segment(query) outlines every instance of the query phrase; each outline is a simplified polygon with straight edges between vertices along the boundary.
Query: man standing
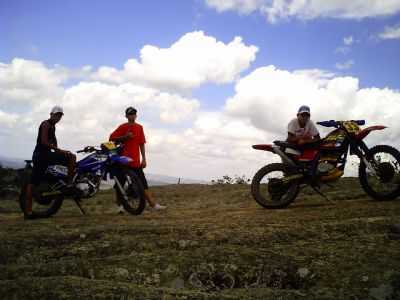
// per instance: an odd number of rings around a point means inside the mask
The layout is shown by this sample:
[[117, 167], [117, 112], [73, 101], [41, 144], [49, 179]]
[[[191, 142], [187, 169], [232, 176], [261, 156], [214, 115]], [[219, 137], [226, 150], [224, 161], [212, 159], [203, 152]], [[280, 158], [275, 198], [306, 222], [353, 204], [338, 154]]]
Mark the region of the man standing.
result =
[[300, 145], [316, 141], [320, 139], [320, 136], [318, 130], [315, 125], [310, 119], [310, 108], [304, 105], [299, 108], [296, 119], [291, 120], [288, 126], [288, 133], [287, 142]]
[[54, 106], [51, 111], [49, 119], [42, 122], [39, 127], [36, 146], [32, 156], [33, 166], [30, 185], [29, 183], [27, 187], [26, 205], [24, 215], [25, 219], [32, 219], [35, 217], [32, 213], [32, 185], [38, 185], [40, 182], [46, 170], [49, 165], [58, 164], [64, 165], [68, 167], [68, 183], [67, 187], [71, 184], [75, 170], [76, 162], [76, 156], [68, 151], [58, 148], [57, 139], [55, 133], [56, 129], [56, 125], [61, 119], [64, 114], [61, 106]]
[[[124, 144], [122, 155], [129, 157], [132, 159], [130, 167], [141, 181], [144, 188], [145, 197], [152, 209], [161, 210], [167, 208], [154, 201], [148, 189], [148, 185], [143, 170], [147, 165], [145, 149], [145, 142], [146, 142], [143, 128], [140, 124], [136, 123], [137, 111], [134, 107], [128, 107], [125, 111], [125, 115], [128, 120], [128, 122], [121, 125], [111, 134], [109, 140], [111, 141], [123, 143]], [[123, 208], [119, 201], [117, 193], [117, 199], [119, 207], [119, 213], [123, 213]]]

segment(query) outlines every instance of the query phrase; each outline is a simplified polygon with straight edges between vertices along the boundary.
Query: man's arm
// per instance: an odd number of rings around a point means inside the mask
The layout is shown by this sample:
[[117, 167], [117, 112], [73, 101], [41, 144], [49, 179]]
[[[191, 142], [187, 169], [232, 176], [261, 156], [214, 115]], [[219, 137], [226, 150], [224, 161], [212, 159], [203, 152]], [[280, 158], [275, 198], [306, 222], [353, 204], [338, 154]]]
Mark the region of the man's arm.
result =
[[140, 144], [140, 150], [142, 158], [141, 167], [144, 168], [147, 166], [146, 156], [145, 151], [145, 144], [143, 143], [144, 144]]
[[296, 137], [296, 135], [290, 132], [288, 132], [287, 142], [292, 143], [297, 143], [299, 141], [299, 137]]
[[112, 137], [110, 136], [109, 140], [114, 142], [121, 143], [122, 143], [129, 139], [133, 136], [131, 132], [128, 132], [127, 134], [117, 137]]
[[288, 135], [287, 142], [301, 145], [307, 143], [314, 142], [320, 139], [320, 135], [319, 134], [312, 136], [311, 136], [308, 134], [301, 136], [296, 136], [293, 134], [289, 132], [288, 131]]
[[311, 133], [313, 141], [321, 139], [320, 136], [319, 132], [317, 128], [314, 123], [315, 122], [310, 121], [311, 123]]
[[121, 143], [122, 143], [129, 139], [133, 137], [133, 135], [131, 131], [129, 131], [125, 134], [122, 134], [121, 129], [121, 127], [119, 127], [110, 135], [109, 140], [114, 142]]
[[308, 134], [307, 134], [303, 136], [298, 140], [298, 144], [301, 145], [308, 143], [310, 143], [318, 141], [320, 138], [319, 134], [318, 134], [314, 136], [312, 136]]

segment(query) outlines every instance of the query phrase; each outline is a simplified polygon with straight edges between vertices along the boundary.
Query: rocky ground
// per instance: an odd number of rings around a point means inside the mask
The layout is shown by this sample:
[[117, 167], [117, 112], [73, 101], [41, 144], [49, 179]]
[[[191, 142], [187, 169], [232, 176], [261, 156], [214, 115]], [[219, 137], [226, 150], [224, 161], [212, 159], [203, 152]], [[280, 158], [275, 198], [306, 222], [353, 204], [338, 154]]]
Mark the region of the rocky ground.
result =
[[89, 214], [83, 217], [73, 203], [66, 201], [58, 214], [47, 220], [24, 221], [14, 200], [0, 200], [0, 299], [280, 299], [400, 299], [400, 241], [391, 236], [388, 229], [391, 224], [400, 222], [400, 200], [389, 202], [374, 202], [364, 194], [355, 180], [345, 178], [333, 188], [325, 191], [333, 204], [306, 189], [289, 208], [281, 210], [262, 209], [251, 197], [248, 185], [175, 185], [153, 188], [154, 196], [169, 208], [162, 212], [145, 211], [141, 216], [115, 215], [112, 191], [105, 191], [83, 205]]

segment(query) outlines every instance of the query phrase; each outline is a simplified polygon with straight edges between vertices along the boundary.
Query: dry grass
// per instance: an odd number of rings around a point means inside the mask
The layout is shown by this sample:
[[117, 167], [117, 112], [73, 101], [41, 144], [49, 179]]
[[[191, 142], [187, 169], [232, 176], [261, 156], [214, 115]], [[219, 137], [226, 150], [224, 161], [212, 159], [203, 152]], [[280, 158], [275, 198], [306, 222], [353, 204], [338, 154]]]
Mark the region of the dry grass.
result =
[[82, 217], [75, 205], [67, 200], [57, 215], [47, 220], [23, 221], [14, 202], [0, 200], [0, 295], [12, 299], [307, 299], [375, 299], [385, 294], [400, 298], [400, 241], [390, 239], [387, 226], [400, 221], [400, 201], [374, 202], [366, 196], [352, 179], [345, 179], [334, 188], [326, 191], [328, 196], [337, 203], [331, 204], [308, 190], [303, 191], [295, 202], [286, 210], [265, 210], [253, 202], [247, 185], [224, 185], [218, 186], [186, 185], [157, 187], [152, 189], [158, 201], [168, 206], [167, 211], [157, 212], [145, 211], [142, 216], [114, 215], [113, 193], [103, 192], [83, 205], [89, 214]]

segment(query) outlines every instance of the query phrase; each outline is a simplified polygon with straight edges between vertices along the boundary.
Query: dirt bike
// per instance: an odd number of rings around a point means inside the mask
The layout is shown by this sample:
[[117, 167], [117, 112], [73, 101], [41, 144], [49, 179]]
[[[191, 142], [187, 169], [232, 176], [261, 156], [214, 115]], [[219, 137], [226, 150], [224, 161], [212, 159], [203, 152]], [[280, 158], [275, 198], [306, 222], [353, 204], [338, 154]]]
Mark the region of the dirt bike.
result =
[[[101, 179], [105, 180], [109, 177], [115, 181], [116, 190], [122, 205], [126, 211], [134, 215], [140, 215], [145, 207], [145, 202], [144, 189], [137, 175], [127, 167], [131, 159], [128, 157], [119, 155], [122, 146], [114, 144], [113, 142], [102, 143], [100, 150], [90, 145], [76, 153], [86, 153], [90, 155], [77, 162], [76, 172], [74, 176], [72, 186], [67, 184], [67, 167], [60, 165], [52, 165], [48, 166], [40, 184], [32, 186], [33, 204], [33, 210], [32, 212], [35, 217], [43, 218], [52, 216], [59, 210], [63, 202], [64, 198], [72, 198], [76, 203], [82, 214], [86, 214], [81, 205], [81, 200], [93, 197], [99, 190]], [[26, 203], [26, 188], [29, 183], [32, 170], [32, 160], [26, 160], [19, 201], [21, 210], [24, 211]], [[124, 180], [124, 184], [120, 183]]]
[[378, 145], [371, 148], [367, 147], [363, 140], [367, 135], [373, 131], [386, 129], [383, 125], [373, 126], [362, 129], [359, 127], [365, 124], [365, 120], [338, 121], [331, 120], [316, 123], [322, 126], [336, 128], [324, 138], [307, 144], [297, 145], [282, 141], [275, 141], [271, 144], [252, 145], [253, 149], [268, 151], [279, 155], [282, 161], [281, 163], [274, 163], [264, 166], [254, 175], [251, 185], [252, 195], [256, 202], [266, 208], [284, 208], [291, 204], [297, 196], [301, 188], [309, 186], [324, 198], [328, 199], [320, 190], [321, 186], [337, 180], [343, 176], [348, 154], [357, 156], [360, 160], [358, 175], [361, 186], [368, 195], [377, 200], [392, 200], [400, 195], [400, 152], [391, 146], [385, 145]]

